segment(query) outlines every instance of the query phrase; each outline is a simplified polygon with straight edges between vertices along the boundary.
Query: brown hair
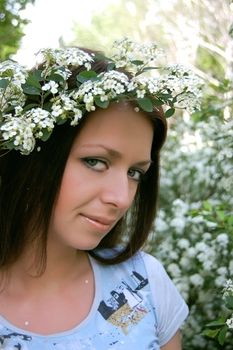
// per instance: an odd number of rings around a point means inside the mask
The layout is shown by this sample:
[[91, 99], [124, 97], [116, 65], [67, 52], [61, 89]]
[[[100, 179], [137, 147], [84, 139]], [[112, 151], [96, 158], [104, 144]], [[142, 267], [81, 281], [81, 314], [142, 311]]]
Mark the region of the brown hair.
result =
[[[72, 127], [67, 123], [55, 127], [48, 141], [37, 143], [41, 148], [40, 153], [36, 150], [26, 156], [22, 155], [17, 151], [11, 151], [4, 155], [0, 154], [0, 174], [1, 178], [0, 187], [0, 268], [6, 268], [17, 261], [28, 244], [34, 242], [38, 244], [38, 255], [40, 259], [41, 266], [45, 267], [46, 261], [46, 249], [48, 228], [52, 211], [60, 186], [67, 159], [74, 140], [80, 130], [85, 123], [85, 117], [77, 127]], [[107, 264], [113, 264], [126, 260], [141, 248], [146, 241], [156, 214], [159, 180], [159, 160], [160, 150], [166, 138], [167, 125], [162, 108], [156, 108], [152, 113], [145, 113], [152, 122], [154, 127], [154, 135], [151, 153], [152, 163], [144, 179], [139, 185], [133, 205], [127, 218], [121, 219], [111, 231], [102, 240], [96, 250], [88, 252], [98, 260]], [[127, 220], [127, 234], [129, 238], [123, 247], [117, 251], [116, 255], [110, 259], [106, 259], [98, 254], [99, 249], [115, 247], [125, 233], [125, 220]], [[107, 71], [107, 63], [103, 60], [93, 63], [92, 69], [98, 73]], [[76, 87], [76, 75], [81, 71], [73, 66], [72, 75], [69, 79], [69, 88]], [[89, 50], [85, 51], [94, 52]]]

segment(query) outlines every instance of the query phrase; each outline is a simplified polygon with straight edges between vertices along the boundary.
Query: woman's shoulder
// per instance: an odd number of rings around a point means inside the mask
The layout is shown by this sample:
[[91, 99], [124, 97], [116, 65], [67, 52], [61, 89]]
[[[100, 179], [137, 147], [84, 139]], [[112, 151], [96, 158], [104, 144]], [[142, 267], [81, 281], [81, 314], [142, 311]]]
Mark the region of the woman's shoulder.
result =
[[[154, 277], [161, 278], [163, 275], [167, 277], [167, 274], [163, 265], [157, 258], [149, 253], [142, 250], [141, 250], [137, 252], [133, 255], [133, 256], [122, 262], [112, 265], [105, 265], [105, 267], [109, 266], [109, 269], [119, 269], [123, 268], [125, 269], [129, 268], [130, 270], [133, 266], [135, 268], [144, 269], [146, 273], [149, 277], [153, 279]], [[98, 255], [105, 259], [109, 259], [114, 257], [117, 256], [122, 248], [121, 247], [118, 247], [114, 248], [102, 249], [98, 251]], [[99, 263], [94, 259], [97, 264]]]
[[[147, 252], [143, 250], [140, 250], [126, 260], [125, 261], [125, 262], [129, 262], [133, 260], [142, 259], [153, 264], [155, 264], [162, 265], [160, 261], [154, 256]], [[113, 258], [117, 256], [124, 248], [121, 246], [117, 246], [113, 248], [95, 249], [94, 251], [96, 254], [102, 258], [108, 259], [109, 258]]]

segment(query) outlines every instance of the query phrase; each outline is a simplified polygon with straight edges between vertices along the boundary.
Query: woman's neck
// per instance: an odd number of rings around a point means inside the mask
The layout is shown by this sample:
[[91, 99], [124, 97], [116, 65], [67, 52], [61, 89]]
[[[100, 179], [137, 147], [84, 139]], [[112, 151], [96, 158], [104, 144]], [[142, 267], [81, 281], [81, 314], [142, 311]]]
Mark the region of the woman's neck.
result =
[[[7, 282], [2, 290], [0, 294], [0, 314], [13, 324], [21, 328], [37, 333], [46, 335], [65, 331], [71, 329], [80, 323], [89, 313], [94, 300], [95, 288], [94, 274], [86, 251], [75, 251], [68, 249], [62, 250], [48, 250], [48, 257], [46, 267], [42, 274], [36, 275], [38, 271], [35, 266], [32, 251], [24, 255], [12, 267], [9, 272]], [[62, 254], [59, 257], [58, 253]]]
[[37, 257], [35, 249], [27, 249], [17, 262], [9, 269], [8, 280], [8, 289], [14, 288], [31, 291], [36, 290], [39, 292], [42, 289], [55, 289], [67, 284], [73, 283], [74, 280], [85, 279], [88, 272], [91, 268], [88, 256], [85, 251], [78, 251], [65, 247], [56, 247], [48, 244], [47, 251], [47, 257], [44, 268], [43, 267]]

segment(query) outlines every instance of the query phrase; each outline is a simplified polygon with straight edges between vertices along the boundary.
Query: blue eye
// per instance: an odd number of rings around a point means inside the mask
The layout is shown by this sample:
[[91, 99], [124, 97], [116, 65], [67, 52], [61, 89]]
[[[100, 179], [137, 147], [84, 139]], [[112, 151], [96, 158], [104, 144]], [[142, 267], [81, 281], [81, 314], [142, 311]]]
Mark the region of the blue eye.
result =
[[134, 169], [130, 169], [128, 172], [128, 176], [134, 180], [138, 182], [140, 182], [142, 178], [145, 173], [143, 170]]
[[90, 168], [98, 171], [102, 171], [106, 169], [107, 167], [107, 165], [105, 161], [99, 159], [93, 158], [89, 158], [90, 157], [86, 158], [83, 158], [82, 160], [86, 166]]

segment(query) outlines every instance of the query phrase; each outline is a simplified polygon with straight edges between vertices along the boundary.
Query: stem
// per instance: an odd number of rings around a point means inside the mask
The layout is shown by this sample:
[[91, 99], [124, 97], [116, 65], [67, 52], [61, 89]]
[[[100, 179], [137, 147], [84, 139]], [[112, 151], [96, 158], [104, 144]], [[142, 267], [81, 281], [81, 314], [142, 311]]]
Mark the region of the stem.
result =
[[[6, 91], [13, 79], [13, 77], [11, 77], [9, 83], [6, 88], [5, 88], [3, 93], [2, 96], [0, 103], [0, 107], [3, 112], [4, 108], [3, 99], [4, 98]], [[6, 103], [5, 105], [7, 105]]]

